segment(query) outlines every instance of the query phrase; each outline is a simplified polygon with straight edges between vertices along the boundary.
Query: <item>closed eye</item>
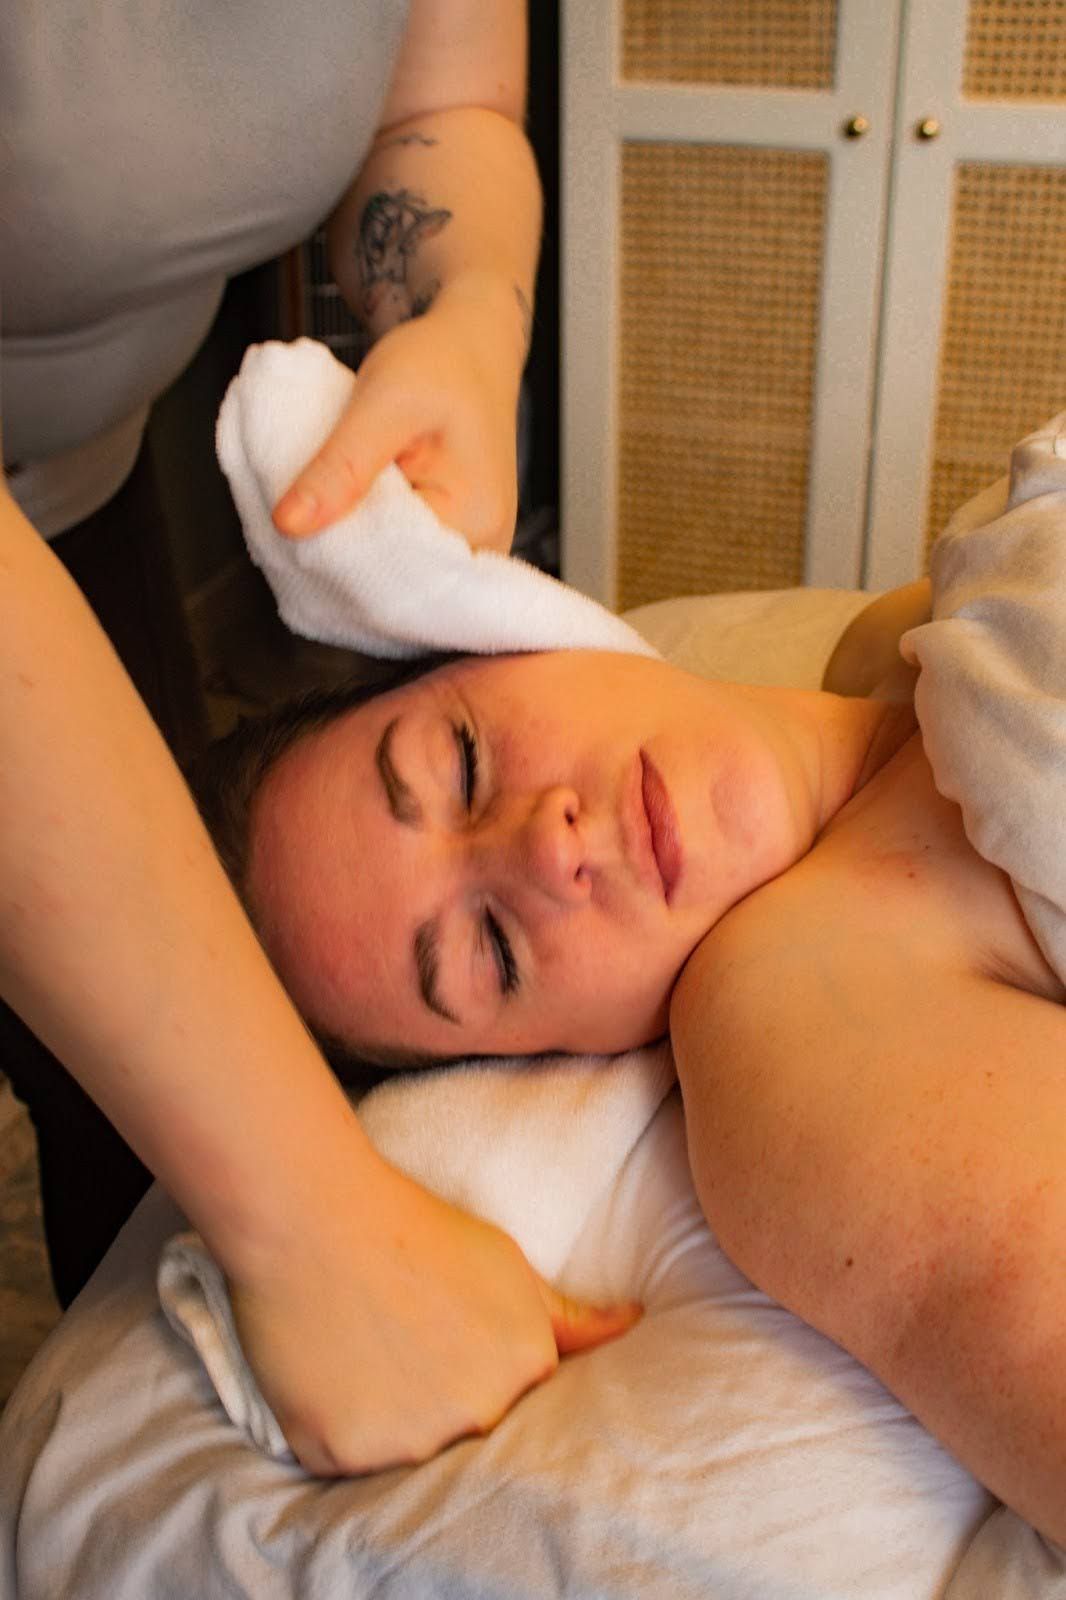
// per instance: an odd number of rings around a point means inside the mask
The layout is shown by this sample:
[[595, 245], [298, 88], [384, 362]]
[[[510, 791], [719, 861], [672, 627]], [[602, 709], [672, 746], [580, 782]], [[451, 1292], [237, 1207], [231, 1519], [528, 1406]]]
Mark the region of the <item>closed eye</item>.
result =
[[518, 991], [520, 978], [510, 941], [500, 924], [491, 911], [485, 910], [485, 921], [493, 947], [493, 951], [499, 973], [501, 990], [505, 997]]
[[462, 722], [453, 726], [459, 760], [460, 789], [465, 807], [468, 812], [472, 807], [476, 792], [478, 768], [478, 748], [476, 738], [468, 723]]
[[[479, 764], [479, 753], [477, 739], [469, 723], [463, 720], [453, 726], [458, 756], [460, 787], [465, 808], [469, 813], [476, 799]], [[490, 911], [485, 911], [484, 926], [488, 933], [499, 975], [500, 989], [505, 998], [519, 989], [520, 978], [511, 943], [498, 920]]]

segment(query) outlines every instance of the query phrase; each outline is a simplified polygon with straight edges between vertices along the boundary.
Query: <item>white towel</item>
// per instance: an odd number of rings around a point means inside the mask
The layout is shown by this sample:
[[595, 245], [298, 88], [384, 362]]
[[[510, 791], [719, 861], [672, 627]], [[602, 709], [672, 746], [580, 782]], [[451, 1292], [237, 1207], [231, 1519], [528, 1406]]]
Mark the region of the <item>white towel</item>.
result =
[[275, 342], [249, 348], [223, 402], [216, 431], [217, 456], [229, 480], [251, 557], [268, 579], [283, 620], [292, 631], [315, 640], [388, 658], [406, 658], [442, 649], [484, 654], [564, 648], [583, 648], [656, 655], [638, 633], [599, 604], [518, 559], [491, 552], [473, 552], [460, 534], [444, 526], [394, 464], [386, 468], [354, 511], [313, 538], [291, 541], [279, 534], [271, 521], [272, 507], [329, 436], [348, 401], [355, 379], [324, 345], [302, 338], [289, 345]]
[[1066, 984], [1066, 415], [1065, 411], [1014, 448], [1010, 476], [966, 504], [949, 524], [932, 553], [933, 620], [903, 636], [903, 656], [921, 666], [915, 702], [926, 751], [940, 792], [960, 805], [967, 834], [978, 853], [1010, 875], [1027, 922], [1050, 965]]
[[[581, 1058], [471, 1066], [386, 1081], [360, 1103], [360, 1118], [372, 1142], [389, 1161], [450, 1202], [505, 1229], [517, 1241], [536, 1270], [549, 1280], [556, 1279], [593, 1209], [618, 1178], [627, 1159], [675, 1080], [670, 1046], [663, 1044], [611, 1059]], [[224, 1277], [197, 1235], [187, 1232], [167, 1243], [157, 1268], [160, 1299], [170, 1324], [198, 1353], [229, 1418], [261, 1450], [277, 1459], [291, 1458], [287, 1443], [240, 1350]], [[567, 1290], [580, 1295], [581, 1285], [570, 1281]]]

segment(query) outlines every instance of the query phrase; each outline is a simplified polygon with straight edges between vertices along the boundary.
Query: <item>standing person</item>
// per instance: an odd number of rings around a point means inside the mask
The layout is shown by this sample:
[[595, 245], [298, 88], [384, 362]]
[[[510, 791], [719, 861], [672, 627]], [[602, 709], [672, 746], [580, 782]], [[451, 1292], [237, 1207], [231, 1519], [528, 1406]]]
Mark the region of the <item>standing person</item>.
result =
[[[282, 508], [281, 526], [306, 534], [349, 507], [386, 462], [396, 457], [438, 511], [476, 542], [507, 549], [515, 516], [514, 420], [540, 223], [537, 175], [521, 127], [524, 92], [524, 14], [520, 4], [422, 3], [378, 4], [318, 6], [293, 39], [290, 11], [267, 3], [246, 11], [242, 28], [228, 8], [206, 7], [163, 24], [124, 7], [86, 8], [81, 28], [25, 4], [8, 13], [5, 93], [12, 153], [1, 225], [6, 298], [0, 351], [5, 449], [13, 495], [81, 587], [181, 764], [203, 744], [203, 708], [143, 436], [149, 405], [190, 360], [216, 314], [227, 274], [273, 256], [306, 235], [332, 209], [331, 250], [337, 279], [373, 344], [349, 416]], [[0, 1061], [33, 1112], [40, 1143], [46, 1230], [59, 1300], [73, 1299], [148, 1181], [148, 1174], [68, 1075], [8, 1011], [0, 1023]]]
[[227, 887], [159, 730], [182, 759], [199, 743], [198, 692], [141, 443], [149, 406], [192, 357], [216, 313], [226, 276], [279, 253], [332, 211], [332, 254], [339, 283], [375, 340], [338, 430], [277, 509], [283, 531], [307, 536], [352, 504], [389, 459], [471, 543], [508, 547], [515, 508], [514, 423], [539, 233], [539, 192], [523, 131], [524, 8], [497, 0], [324, 5], [299, 20], [283, 5], [141, 13], [113, 5], [58, 13], [15, 1], [3, 26], [4, 192], [0, 231], [6, 297], [0, 354], [6, 484], [0, 504], [0, 988], [6, 1002], [1, 1063], [30, 1106], [41, 1142], [48, 1236], [62, 1299], [78, 1291], [146, 1181], [76, 1089], [78, 1084], [188, 1211], [232, 1277], [248, 1352], [302, 1460], [325, 1470], [412, 1458], [493, 1420], [566, 1349], [618, 1332], [629, 1314], [597, 1319], [559, 1306], [505, 1238], [441, 1206], [378, 1162], [278, 985]]

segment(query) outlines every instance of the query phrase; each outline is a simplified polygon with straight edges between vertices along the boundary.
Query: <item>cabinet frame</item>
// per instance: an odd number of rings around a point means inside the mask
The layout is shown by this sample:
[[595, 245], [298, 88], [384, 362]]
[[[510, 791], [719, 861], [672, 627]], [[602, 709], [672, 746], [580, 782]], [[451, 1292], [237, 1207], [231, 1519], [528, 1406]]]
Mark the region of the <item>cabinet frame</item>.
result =
[[[823, 152], [829, 168], [809, 463], [804, 582], [813, 586], [881, 589], [907, 581], [922, 570], [933, 455], [938, 376], [955, 170], [960, 161], [1066, 163], [1066, 113], [1055, 104], [966, 100], [961, 92], [969, 0], [840, 0], [834, 88], [822, 91], [631, 82], [620, 77], [621, 0], [563, 0], [561, 37], [562, 265], [562, 572], [565, 580], [613, 607], [617, 600], [618, 359], [621, 147], [629, 139]], [[849, 138], [844, 127], [858, 113], [869, 123], [863, 137]], [[934, 139], [919, 137], [918, 124], [931, 116], [940, 126]]]

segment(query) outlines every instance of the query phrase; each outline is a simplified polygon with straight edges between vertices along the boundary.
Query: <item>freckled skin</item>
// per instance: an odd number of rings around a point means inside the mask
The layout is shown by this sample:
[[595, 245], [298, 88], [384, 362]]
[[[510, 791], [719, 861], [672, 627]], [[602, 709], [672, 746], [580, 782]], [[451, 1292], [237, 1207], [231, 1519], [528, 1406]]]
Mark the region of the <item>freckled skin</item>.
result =
[[993, 1491], [1057, 1541], [1066, 1534], [1066, 1186], [1061, 1153], [1066, 1139], [1066, 993], [1033, 942], [1006, 877], [971, 850], [956, 808], [937, 795], [919, 741], [913, 739], [834, 819], [805, 860], [740, 904], [708, 935], [682, 974], [671, 1007], [671, 1031], [684, 1098], [694, 1179], [708, 1220], [737, 1264], [765, 1290], [856, 1355]]

